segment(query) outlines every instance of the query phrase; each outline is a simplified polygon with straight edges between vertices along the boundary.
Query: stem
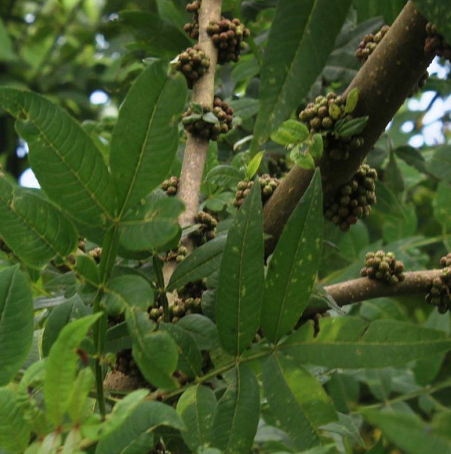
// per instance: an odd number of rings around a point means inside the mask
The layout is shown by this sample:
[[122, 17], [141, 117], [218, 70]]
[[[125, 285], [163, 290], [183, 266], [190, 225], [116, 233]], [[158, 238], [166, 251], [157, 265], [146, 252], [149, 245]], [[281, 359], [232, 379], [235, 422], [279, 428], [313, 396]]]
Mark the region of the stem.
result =
[[[101, 260], [99, 265], [100, 287], [95, 298], [93, 308], [94, 314], [101, 311], [100, 303], [104, 292], [104, 286], [108, 280], [114, 265], [119, 244], [118, 231], [118, 225], [113, 225], [106, 233], [102, 246], [102, 251]], [[106, 323], [106, 317], [102, 315], [93, 327], [93, 337], [96, 354], [95, 371], [97, 398], [100, 414], [104, 420], [106, 412], [105, 405], [105, 399], [103, 385], [103, 375], [101, 362], [101, 356], [103, 352], [107, 326]]]
[[159, 297], [161, 303], [163, 307], [164, 322], [170, 322], [169, 304], [168, 301], [165, 288], [165, 279], [164, 279], [162, 263], [159, 258], [156, 252], [153, 255], [153, 266], [156, 274]]
[[361, 407], [350, 413], [353, 414], [357, 414], [363, 411], [368, 410], [379, 409], [384, 407], [389, 406], [395, 403], [402, 402], [427, 394], [432, 394], [436, 392], [446, 388], [451, 387], [451, 379], [441, 383], [434, 386], [429, 385], [417, 390], [380, 403]]

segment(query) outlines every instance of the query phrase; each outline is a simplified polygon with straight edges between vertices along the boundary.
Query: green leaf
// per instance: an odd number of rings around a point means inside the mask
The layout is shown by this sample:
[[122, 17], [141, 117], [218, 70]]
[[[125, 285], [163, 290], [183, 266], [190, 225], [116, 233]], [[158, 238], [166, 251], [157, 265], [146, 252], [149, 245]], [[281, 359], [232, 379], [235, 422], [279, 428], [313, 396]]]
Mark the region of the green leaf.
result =
[[357, 105], [358, 101], [359, 93], [359, 89], [355, 86], [349, 93], [346, 98], [345, 113], [352, 113], [355, 109]]
[[62, 329], [72, 321], [83, 317], [87, 315], [87, 309], [80, 297], [81, 296], [75, 295], [73, 297], [55, 307], [52, 311], [46, 323], [42, 341], [42, 352], [44, 357], [48, 356], [51, 348], [57, 339]]
[[139, 10], [141, 11], [120, 11], [120, 18], [141, 43], [144, 43], [147, 53], [153, 56], [171, 57], [190, 46], [191, 42], [183, 31], [181, 27], [176, 27], [162, 18], [161, 16], [147, 11]]
[[369, 324], [359, 319], [351, 317], [340, 317], [331, 319], [321, 319], [320, 324], [320, 333], [313, 338], [313, 328], [309, 325], [304, 325], [301, 329], [289, 336], [284, 346], [295, 359], [302, 363], [310, 363], [332, 368], [354, 369], [363, 368], [378, 368], [402, 365], [410, 361], [451, 350], [451, 339], [447, 339], [442, 331], [421, 327], [413, 324], [391, 320], [377, 320]]
[[169, 390], [176, 388], [179, 385], [171, 375], [175, 372], [178, 360], [178, 351], [176, 343], [168, 333], [160, 331], [155, 331], [156, 324], [148, 319], [148, 313], [132, 309], [126, 312], [126, 321], [133, 344], [132, 354], [135, 360], [145, 378], [156, 387]]
[[0, 272], [0, 386], [6, 385], [14, 376], [18, 370], [23, 364], [32, 345], [33, 337], [33, 304], [31, 291], [27, 279], [24, 274], [20, 271], [18, 266], [3, 269]]
[[389, 157], [389, 161], [385, 169], [384, 182], [392, 189], [394, 193], [398, 194], [403, 192], [405, 187], [404, 178], [403, 174], [397, 163], [394, 153], [390, 151]]
[[123, 247], [131, 251], [142, 251], [155, 249], [164, 245], [180, 234], [180, 227], [178, 223], [178, 218], [180, 214], [184, 209], [183, 203], [177, 197], [168, 197], [161, 191], [150, 194], [143, 203], [136, 206], [123, 217], [120, 227], [120, 241]]
[[76, 374], [79, 357], [75, 351], [88, 332], [93, 323], [103, 314], [97, 313], [74, 321], [63, 328], [51, 349], [46, 364], [46, 372], [44, 384], [44, 399], [46, 407], [48, 419], [55, 426], [61, 424], [68, 407], [71, 395], [72, 388], [76, 379]]
[[279, 144], [283, 145], [287, 145], [295, 143], [300, 143], [305, 141], [309, 136], [309, 131], [306, 125], [298, 121], [290, 119], [282, 123], [282, 124], [271, 136], [271, 140]]
[[329, 398], [319, 382], [306, 370], [296, 365], [293, 361], [275, 353], [265, 360], [262, 366], [262, 375], [264, 389], [271, 411], [280, 423], [280, 427], [287, 432], [298, 450], [305, 450], [321, 444], [319, 426], [329, 423], [337, 419], [337, 415]]
[[10, 249], [26, 263], [33, 267], [42, 267], [56, 256], [62, 260], [75, 250], [78, 242], [77, 232], [71, 222], [55, 207], [43, 199], [38, 192], [13, 187], [5, 178], [0, 177], [0, 216], [2, 220], [0, 227], [0, 234]]
[[90, 368], [86, 367], [80, 371], [72, 387], [71, 393], [67, 407], [69, 416], [74, 423], [80, 423], [86, 409], [89, 393], [93, 387], [95, 380], [93, 373]]
[[0, 446], [4, 449], [11, 453], [21, 453], [27, 448], [30, 438], [31, 433], [30, 424], [25, 415], [22, 407], [18, 404], [16, 396], [13, 391], [7, 388], [0, 388]]
[[97, 147], [83, 129], [69, 114], [40, 95], [30, 92], [17, 90], [12, 88], [0, 87], [0, 104], [10, 113], [17, 118], [16, 127], [18, 134], [27, 141], [30, 150], [28, 160], [41, 186], [48, 196], [80, 224], [83, 231], [95, 227], [102, 227], [112, 220], [115, 206], [114, 189], [107, 167]]
[[402, 146], [398, 147], [394, 150], [396, 155], [401, 159], [414, 168], [423, 173], [427, 173], [427, 171], [424, 157], [423, 156], [420, 151], [412, 147], [408, 146]]
[[315, 280], [321, 257], [323, 228], [323, 209], [320, 170], [316, 171], [304, 196], [298, 204], [285, 227], [268, 266], [262, 314], [262, 327], [265, 334], [271, 341], [276, 342], [284, 335], [294, 327], [302, 313], [308, 304]]
[[84, 281], [93, 285], [98, 285], [100, 282], [99, 270], [97, 264], [91, 256], [87, 255], [76, 255], [76, 264], [75, 269], [77, 274], [79, 278], [83, 279]]
[[253, 157], [249, 163], [246, 168], [246, 178], [249, 180], [253, 179], [252, 178], [257, 172], [261, 162], [264, 155], [264, 152], [260, 152], [253, 156]]
[[451, 207], [449, 203], [451, 196], [451, 188], [450, 184], [442, 181], [438, 185], [435, 197], [433, 201], [433, 212], [435, 220], [444, 226], [447, 230], [451, 228]]
[[228, 233], [227, 239], [222, 258], [219, 274], [219, 284], [216, 296], [216, 318], [220, 342], [224, 349], [232, 355], [239, 355], [249, 346], [260, 324], [260, 315], [263, 296], [264, 276], [263, 260], [264, 254], [262, 210], [260, 184], [255, 180], [252, 190], [241, 207]]
[[257, 429], [259, 414], [260, 400], [258, 382], [253, 372], [242, 364], [235, 367], [231, 374], [232, 375], [231, 382], [224, 394], [219, 401], [216, 408], [211, 429], [210, 441], [212, 446], [222, 450], [226, 454], [248, 454], [252, 445]]
[[17, 60], [17, 57], [14, 51], [12, 43], [10, 38], [8, 34], [8, 31], [2, 19], [0, 17], [0, 61], [8, 62]]
[[217, 185], [222, 186], [235, 186], [243, 177], [242, 173], [234, 167], [229, 165], [219, 165], [210, 170], [207, 175], [205, 179], [208, 183]]
[[359, 117], [349, 120], [345, 118], [337, 121], [335, 125], [334, 130], [339, 136], [344, 138], [353, 136], [362, 133], [365, 128], [369, 118], [369, 116], [362, 116], [364, 117]]
[[313, 135], [311, 142], [308, 146], [307, 151], [314, 159], [320, 159], [323, 153], [323, 147], [324, 149], [322, 135], [318, 133]]
[[171, 277], [167, 288], [169, 292], [181, 288], [188, 283], [207, 278], [212, 274], [218, 270], [221, 262], [222, 255], [227, 238], [225, 235], [222, 235], [196, 249], [183, 261], [178, 265]]
[[436, 147], [431, 159], [426, 166], [427, 170], [436, 177], [445, 181], [451, 185], [451, 145], [442, 145], [444, 146]]
[[160, 330], [168, 332], [178, 346], [178, 355], [179, 353], [177, 369], [183, 372], [189, 378], [193, 378], [197, 376], [201, 370], [203, 362], [203, 359], [200, 351], [193, 337], [185, 330], [177, 324], [167, 323], [160, 323]]
[[346, 414], [339, 413], [338, 416], [339, 420], [336, 422], [332, 422], [322, 427], [322, 430], [325, 430], [329, 432], [335, 433], [347, 438], [354, 445], [359, 445], [363, 448], [365, 448], [365, 443], [360, 434], [359, 428], [353, 418], [353, 417]]
[[173, 162], [179, 141], [178, 126], [178, 120], [184, 108], [187, 94], [186, 83], [181, 75], [171, 77], [167, 75], [167, 65], [161, 61], [155, 61], [143, 71], [133, 84], [121, 107], [118, 120], [113, 132], [110, 155], [110, 167], [115, 182], [120, 218], [130, 208], [146, 196], [162, 182], [168, 173]]
[[308, 169], [313, 170], [315, 167], [315, 163], [313, 158], [311, 155], [300, 150], [299, 146], [295, 146], [290, 153], [290, 158], [295, 164], [304, 169]]
[[208, 123], [215, 125], [215, 124], [219, 124], [219, 120], [213, 112], [207, 112], [202, 115], [202, 120]]
[[124, 275], [113, 278], [109, 281], [105, 290], [105, 296], [101, 304], [105, 309], [108, 314], [117, 316], [126, 309], [134, 307], [145, 312], [154, 303], [154, 294], [150, 284], [144, 277], [133, 275]]
[[85, 430], [84, 435], [92, 441], [100, 440], [108, 436], [122, 425], [135, 411], [140, 404], [142, 404], [143, 399], [149, 394], [149, 390], [143, 389], [139, 389], [128, 394], [115, 405], [112, 412], [107, 417], [105, 421], [97, 427], [97, 429], [91, 432]]
[[431, 430], [431, 426], [421, 421], [417, 416], [410, 413], [398, 413], [383, 411], [371, 411], [365, 410], [363, 413], [368, 422], [378, 426], [389, 440], [408, 454], [429, 454], [434, 453], [447, 454], [451, 454], [451, 439], [447, 438], [435, 433]]
[[193, 452], [197, 452], [199, 447], [208, 444], [210, 437], [210, 432], [213, 416], [217, 403], [214, 393], [209, 387], [198, 385], [190, 388], [182, 394], [177, 404], [177, 412], [183, 420], [187, 429], [181, 433], [184, 441]]
[[439, 33], [443, 35], [447, 43], [451, 43], [451, 13], [448, 5], [446, 1], [440, 0], [414, 0], [414, 3], [422, 14], [431, 22], [437, 25]]
[[193, 337], [199, 349], [209, 351], [219, 347], [219, 342], [218, 335], [216, 326], [210, 319], [203, 315], [197, 314], [190, 314], [184, 316], [178, 321], [176, 326], [183, 328], [186, 331]]
[[320, 74], [334, 46], [335, 40], [345, 20], [351, 0], [308, 0], [297, 3], [295, 8], [291, 0], [280, 0], [277, 5], [276, 13], [271, 27], [261, 72], [260, 107], [254, 130], [254, 136], [251, 149], [255, 152], [291, 113], [308, 94], [312, 85]]
[[[185, 428], [182, 420], [173, 408], [160, 402], [145, 401], [141, 403], [127, 419], [115, 430], [100, 440], [96, 449], [95, 454], [112, 454], [139, 453], [146, 454], [152, 446], [153, 431], [160, 426], [168, 426], [180, 430]], [[145, 450], [139, 451], [135, 451], [131, 449], [135, 441], [140, 439], [142, 437], [150, 443]], [[146, 434], [151, 437], [145, 437]]]

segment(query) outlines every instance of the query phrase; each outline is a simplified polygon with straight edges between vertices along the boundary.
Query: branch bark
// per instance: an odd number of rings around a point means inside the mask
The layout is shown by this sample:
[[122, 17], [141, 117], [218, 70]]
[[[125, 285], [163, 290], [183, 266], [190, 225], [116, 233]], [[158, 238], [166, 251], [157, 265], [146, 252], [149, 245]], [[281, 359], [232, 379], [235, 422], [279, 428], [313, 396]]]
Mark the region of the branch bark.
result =
[[[187, 132], [187, 140], [185, 148], [177, 196], [185, 204], [185, 211], [180, 215], [179, 222], [182, 228], [192, 224], [198, 211], [200, 192], [204, 167], [210, 140], [196, 137]], [[198, 43], [211, 61], [209, 69], [199, 80], [194, 82], [192, 102], [206, 106], [213, 107], [215, 80], [218, 53], [211, 39], [205, 30], [211, 21], [217, 21], [221, 19], [222, 0], [203, 0], [199, 13], [199, 36]], [[169, 261], [164, 268], [164, 279], [167, 284], [177, 264]], [[193, 251], [193, 242], [187, 237], [183, 242], [189, 253]]]
[[[185, 203], [185, 210], [179, 220], [182, 227], [192, 224], [198, 211], [199, 198], [204, 166], [209, 145], [209, 140], [195, 137], [188, 133], [187, 143], [185, 149], [178, 191], [178, 197]], [[209, 71], [200, 79], [194, 83], [192, 102], [212, 107], [214, 96], [215, 76], [217, 61], [217, 51], [206, 31], [207, 27], [211, 21], [218, 21], [221, 17], [222, 0], [203, 0], [199, 13], [199, 25], [200, 31], [198, 43], [210, 59], [210, 64]]]
[[[374, 298], [410, 295], [425, 295], [430, 289], [433, 279], [440, 276], [443, 270], [439, 269], [434, 270], [406, 272], [404, 281], [397, 284], [392, 285], [379, 281], [366, 278], [360, 278], [324, 287], [324, 291], [333, 298], [340, 307]], [[325, 312], [328, 308], [309, 307], [303, 314], [303, 318], [311, 316], [317, 313]]]
[[[363, 132], [364, 146], [357, 152], [352, 153], [348, 160], [341, 162], [331, 161], [323, 157], [319, 163], [322, 175], [324, 198], [325, 202], [329, 201], [339, 187], [350, 180], [400, 107], [426, 70], [433, 58], [434, 54], [425, 54], [424, 45], [426, 34], [425, 28], [427, 21], [418, 11], [410, 0], [376, 49], [361, 69], [345, 92], [345, 96], [353, 88], [359, 88], [359, 102], [353, 114], [357, 116], [369, 115], [367, 126]], [[274, 249], [286, 223], [295, 207], [303, 195], [313, 175], [313, 171], [295, 166], [283, 180], [273, 195], [265, 205], [264, 212], [264, 231], [271, 236], [266, 243], [266, 254], [269, 255]]]

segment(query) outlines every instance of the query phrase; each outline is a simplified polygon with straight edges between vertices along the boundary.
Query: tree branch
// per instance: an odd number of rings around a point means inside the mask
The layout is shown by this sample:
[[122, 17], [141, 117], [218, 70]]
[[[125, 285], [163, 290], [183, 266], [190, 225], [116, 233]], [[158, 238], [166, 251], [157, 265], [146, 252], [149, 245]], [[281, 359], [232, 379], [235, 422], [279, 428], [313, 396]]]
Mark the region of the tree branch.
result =
[[[195, 137], [188, 133], [188, 137], [185, 149], [180, 180], [178, 190], [178, 197], [185, 203], [185, 211], [181, 216], [179, 221], [182, 227], [192, 224], [198, 211], [199, 198], [204, 166], [209, 145], [209, 140]], [[203, 0], [199, 13], [199, 44], [203, 50], [210, 59], [210, 68], [204, 76], [194, 83], [192, 102], [212, 107], [214, 97], [215, 75], [217, 60], [217, 51], [211, 39], [208, 35], [206, 29], [210, 22], [220, 20], [221, 14], [222, 0]]]
[[[363, 132], [364, 146], [357, 151], [352, 153], [348, 160], [339, 162], [328, 160], [325, 153], [319, 164], [322, 176], [325, 203], [329, 201], [339, 187], [350, 180], [411, 91], [416, 85], [432, 60], [433, 54], [424, 54], [424, 44], [426, 36], [425, 28], [427, 20], [419, 14], [413, 3], [409, 1], [376, 49], [363, 66], [347, 89], [345, 95], [356, 86], [359, 90], [359, 101], [353, 115], [358, 116], [370, 115], [367, 125]], [[266, 242], [266, 252], [268, 256], [274, 249], [286, 223], [295, 207], [303, 195], [314, 172], [295, 166], [283, 180], [273, 195], [265, 205], [264, 212], [264, 228], [266, 233], [272, 236]]]
[[[429, 291], [432, 284], [432, 280], [442, 274], [443, 270], [439, 269], [434, 270], [418, 271], [404, 273], [405, 277], [404, 281], [396, 284], [391, 284], [367, 278], [360, 278], [324, 287], [324, 291], [333, 298], [340, 307], [374, 298], [410, 295], [425, 295]], [[310, 307], [303, 313], [303, 318], [327, 311], [329, 307]]]
[[[209, 146], [209, 140], [194, 136], [187, 132], [187, 138], [178, 188], [177, 197], [185, 204], [185, 211], [180, 215], [179, 222], [182, 228], [193, 224], [198, 211], [200, 192], [204, 167]], [[218, 52], [206, 30], [211, 21], [219, 21], [221, 17], [222, 0], [203, 0], [199, 13], [199, 36], [198, 43], [210, 60], [210, 66], [207, 72], [198, 80], [193, 82], [193, 93], [192, 102], [205, 106], [212, 107], [214, 98], [215, 80]], [[164, 279], [167, 284], [177, 264], [169, 261], [164, 268]], [[190, 254], [193, 248], [193, 244], [189, 237], [182, 242]]]

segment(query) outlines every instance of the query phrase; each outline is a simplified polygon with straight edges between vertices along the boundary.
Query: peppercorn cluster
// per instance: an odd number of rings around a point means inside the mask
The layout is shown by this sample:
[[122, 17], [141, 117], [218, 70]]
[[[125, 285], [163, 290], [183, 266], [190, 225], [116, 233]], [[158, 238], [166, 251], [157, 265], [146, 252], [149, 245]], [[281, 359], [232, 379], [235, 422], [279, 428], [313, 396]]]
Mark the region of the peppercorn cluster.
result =
[[175, 196], [177, 193], [179, 181], [179, 178], [175, 176], [172, 176], [168, 179], [163, 181], [161, 185], [162, 190], [169, 196]]
[[[183, 316], [194, 313], [202, 313], [201, 304], [201, 298], [187, 297], [189, 298], [176, 298], [173, 303], [170, 303], [168, 307], [169, 311], [169, 318], [171, 323], [175, 323], [180, 320]], [[160, 323], [164, 321], [164, 311], [162, 306], [158, 307], [154, 307], [149, 310], [149, 318], [155, 322]]]
[[210, 23], [206, 30], [208, 34], [211, 38], [213, 43], [218, 50], [218, 64], [224, 64], [228, 62], [237, 62], [239, 59], [241, 51], [245, 46], [244, 39], [250, 36], [250, 31], [236, 18], [231, 20], [223, 18], [219, 21]]
[[371, 211], [371, 206], [376, 202], [375, 183], [377, 176], [377, 171], [364, 163], [348, 183], [340, 187], [334, 199], [333, 203], [327, 206], [324, 213], [326, 218], [339, 226], [341, 230], [346, 231], [360, 219], [368, 216]]
[[[259, 177], [259, 181], [261, 188], [262, 203], [265, 203], [271, 196], [280, 183], [280, 179], [271, 177], [269, 174], [265, 174]], [[245, 199], [248, 195], [253, 186], [254, 182], [252, 181], [246, 181], [242, 180], [237, 185], [237, 189], [233, 203], [234, 206], [238, 208], [243, 204]]]
[[[213, 109], [203, 106], [203, 115], [196, 114], [193, 110], [191, 106], [186, 110], [182, 116], [182, 122], [186, 130], [193, 135], [196, 136], [216, 141], [221, 133], [226, 133], [232, 129], [233, 113], [233, 108], [219, 98], [214, 98]], [[212, 118], [208, 118], [208, 113], [212, 113], [216, 119]]]
[[449, 310], [451, 312], [451, 253], [448, 253], [447, 255], [441, 258], [440, 263], [443, 268], [440, 276], [433, 279], [431, 287], [425, 298], [426, 302], [436, 307], [439, 313], [444, 314]]
[[201, 0], [196, 0], [191, 3], [187, 4], [185, 8], [187, 12], [193, 14], [193, 18], [192, 22], [184, 25], [184, 29], [187, 34], [193, 39], [199, 39], [199, 12], [201, 5]]
[[451, 46], [445, 40], [443, 36], [439, 33], [436, 25], [429, 22], [426, 25], [427, 38], [426, 38], [424, 50], [428, 53], [433, 51], [437, 56], [442, 57], [450, 61], [451, 61]]
[[181, 72], [185, 77], [188, 83], [189, 88], [192, 88], [193, 81], [197, 80], [203, 76], [207, 71], [210, 65], [210, 59], [200, 47], [198, 44], [193, 47], [189, 47], [179, 55], [175, 64], [175, 69]]
[[390, 28], [388, 25], [384, 25], [376, 34], [366, 34], [363, 39], [360, 43], [355, 53], [355, 55], [362, 63], [366, 62], [366, 61], [376, 48], [378, 44], [384, 37]]
[[176, 261], [178, 263], [179, 263], [185, 259], [187, 255], [187, 249], [184, 245], [179, 245], [178, 247], [166, 253], [166, 255], [161, 259], [166, 262], [172, 261]]
[[364, 142], [363, 137], [359, 135], [353, 136], [342, 137], [333, 130], [338, 121], [344, 119], [350, 120], [354, 117], [345, 111], [346, 103], [346, 98], [331, 92], [326, 96], [318, 96], [314, 102], [308, 103], [305, 109], [299, 113], [299, 117], [302, 122], [306, 124], [311, 134], [322, 133], [323, 135], [324, 150], [328, 152], [331, 159], [336, 160], [346, 160], [349, 156], [349, 151], [357, 150], [363, 146]]
[[194, 222], [200, 226], [194, 232], [190, 233], [190, 236], [198, 246], [202, 245], [216, 237], [216, 233], [217, 221], [212, 215], [206, 212], [202, 211], [196, 215]]
[[367, 252], [365, 259], [365, 265], [360, 272], [361, 276], [385, 282], [390, 284], [394, 284], [403, 281], [405, 277], [403, 273], [404, 271], [404, 264], [400, 261], [395, 259], [395, 256], [393, 252], [385, 252], [382, 250], [375, 252]]

